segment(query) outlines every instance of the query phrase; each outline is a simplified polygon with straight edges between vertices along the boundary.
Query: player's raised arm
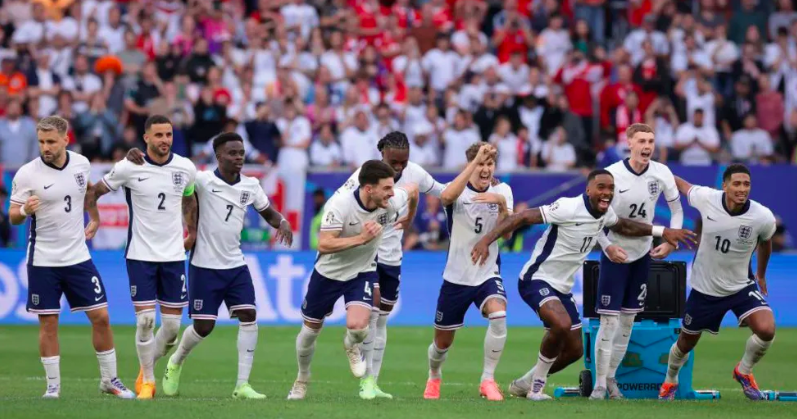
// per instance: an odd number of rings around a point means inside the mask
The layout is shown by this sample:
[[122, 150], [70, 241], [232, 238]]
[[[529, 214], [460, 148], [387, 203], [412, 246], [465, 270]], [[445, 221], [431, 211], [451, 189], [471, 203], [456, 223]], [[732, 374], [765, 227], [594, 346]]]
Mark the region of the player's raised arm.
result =
[[495, 151], [492, 145], [484, 143], [479, 150], [477, 155], [466, 167], [442, 192], [440, 196], [442, 202], [445, 207], [455, 202], [465, 189], [471, 176], [478, 166], [494, 155]]
[[473, 264], [483, 264], [489, 255], [489, 246], [500, 237], [510, 233], [519, 228], [524, 226], [536, 224], [543, 224], [544, 220], [540, 208], [531, 208], [518, 213], [513, 214], [505, 218], [492, 230], [483, 237], [474, 247], [471, 254]]
[[696, 236], [694, 232], [684, 229], [673, 229], [660, 226], [654, 226], [622, 218], [618, 218], [616, 223], [612, 225], [607, 225], [607, 228], [619, 234], [631, 237], [639, 237], [646, 236], [661, 237], [670, 244], [677, 247], [679, 242], [685, 244], [690, 248], [696, 244]]
[[677, 176], [674, 176], [675, 181], [677, 189], [681, 194], [686, 196], [693, 185], [692, 184]]

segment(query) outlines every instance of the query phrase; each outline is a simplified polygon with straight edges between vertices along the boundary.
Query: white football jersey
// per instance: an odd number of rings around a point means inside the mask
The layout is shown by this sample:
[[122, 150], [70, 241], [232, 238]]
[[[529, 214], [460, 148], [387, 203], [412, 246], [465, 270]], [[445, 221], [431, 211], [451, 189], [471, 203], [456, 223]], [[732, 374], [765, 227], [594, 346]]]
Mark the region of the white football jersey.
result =
[[754, 279], [751, 262], [752, 254], [759, 242], [771, 239], [776, 229], [776, 219], [768, 208], [750, 199], [739, 215], [730, 215], [725, 204], [725, 195], [723, 191], [701, 186], [693, 186], [688, 193], [689, 204], [700, 211], [702, 219], [702, 229], [699, 248], [692, 266], [691, 283], [692, 288], [704, 294], [718, 297], [731, 295], [748, 286]]
[[550, 225], [536, 244], [530, 260], [525, 264], [520, 276], [521, 280], [544, 280], [560, 293], [569, 294], [574, 283], [574, 275], [583, 265], [586, 258], [597, 242], [597, 237], [605, 227], [611, 227], [619, 221], [611, 205], [605, 215], [592, 208], [586, 194], [576, 197], [559, 199], [552, 204], [540, 207], [544, 223]]
[[260, 212], [268, 208], [270, 203], [258, 179], [241, 175], [237, 183], [229, 184], [223, 179], [217, 170], [198, 172], [196, 178], [196, 191], [198, 202], [198, 216], [197, 238], [191, 257], [191, 265], [209, 269], [229, 269], [246, 265], [240, 246], [241, 236], [248, 205], [253, 205], [256, 211]]
[[89, 180], [90, 166], [89, 160], [79, 154], [67, 151], [66, 164], [60, 169], [38, 158], [22, 166], [14, 176], [10, 201], [24, 206], [28, 198], [35, 195], [40, 199], [40, 206], [34, 214], [30, 214], [31, 221], [27, 255], [28, 264], [35, 266], [52, 267], [71, 266], [91, 259], [85, 240], [84, 217], [84, 200]]
[[[498, 242], [493, 242], [489, 247], [489, 256], [483, 265], [472, 263], [471, 254], [473, 248], [485, 234], [493, 230], [498, 223], [499, 209], [497, 204], [474, 203], [473, 199], [479, 192], [469, 182], [465, 189], [455, 202], [444, 208], [446, 214], [447, 224], [450, 239], [446, 264], [443, 277], [447, 282], [469, 286], [477, 286], [492, 278], [500, 277], [500, 262]], [[513, 195], [510, 186], [504, 183], [489, 187], [483, 192], [500, 194], [505, 197], [510, 215], [514, 206]]]
[[125, 159], [115, 164], [111, 172], [104, 176], [102, 180], [110, 190], [116, 190], [120, 187], [124, 187], [129, 213], [128, 242], [125, 255], [127, 259], [154, 262], [185, 261], [185, 253], [183, 241], [182, 200], [185, 191], [193, 189], [196, 173], [195, 165], [188, 159], [172, 153], [167, 162], [161, 165], [154, 163], [147, 156], [145, 163], [139, 166]]
[[[401, 176], [395, 183], [396, 188], [409, 184], [417, 184], [420, 192], [439, 197], [445, 185], [435, 181], [429, 173], [419, 165], [409, 161], [408, 164], [402, 172]], [[384, 227], [382, 240], [378, 252], [378, 262], [386, 265], [393, 266], [400, 266], [403, 255], [402, 246], [403, 230], [393, 228], [394, 223], [390, 223]], [[360, 171], [359, 167], [350, 177], [336, 192], [336, 194], [345, 193], [350, 193], [360, 187], [358, 178]], [[404, 205], [400, 210], [398, 214], [399, 219], [408, 213], [408, 205]]]
[[395, 194], [389, 201], [388, 208], [384, 209], [366, 210], [359, 196], [359, 189], [346, 193], [334, 194], [325, 205], [320, 230], [325, 231], [341, 231], [340, 238], [359, 236], [366, 221], [374, 221], [382, 225], [383, 229], [382, 233], [365, 245], [357, 246], [341, 252], [326, 254], [319, 254], [314, 268], [326, 278], [339, 281], [347, 281], [352, 279], [362, 272], [372, 272], [376, 270], [376, 263], [377, 251], [387, 226], [396, 220], [400, 209], [406, 206], [409, 198], [407, 192], [399, 188], [394, 188]]
[[[606, 168], [614, 176], [615, 186], [615, 193], [611, 205], [617, 217], [628, 219], [649, 225], [653, 224], [655, 209], [659, 197], [663, 192], [667, 202], [680, 199], [673, 175], [668, 167], [652, 160], [641, 173], [635, 173], [627, 158]], [[624, 249], [628, 256], [627, 263], [638, 260], [650, 251], [653, 240], [652, 236], [638, 237], [626, 237], [610, 231], [608, 237], [612, 243]]]

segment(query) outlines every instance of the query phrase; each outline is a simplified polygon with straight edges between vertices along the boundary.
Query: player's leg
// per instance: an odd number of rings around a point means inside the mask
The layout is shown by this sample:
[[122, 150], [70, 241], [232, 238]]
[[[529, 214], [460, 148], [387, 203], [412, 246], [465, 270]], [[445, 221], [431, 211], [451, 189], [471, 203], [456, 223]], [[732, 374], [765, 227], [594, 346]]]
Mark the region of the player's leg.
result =
[[100, 391], [114, 395], [120, 398], [129, 399], [136, 398], [136, 394], [128, 389], [124, 385], [118, 377], [117, 368], [117, 362], [111, 327], [107, 307], [100, 308], [88, 311], [86, 313], [92, 325], [92, 339], [98, 360], [101, 374]]
[[596, 383], [590, 398], [594, 400], [604, 399], [607, 393], [607, 378], [610, 373], [610, 366], [613, 355], [613, 341], [620, 328], [620, 319], [621, 307], [627, 285], [629, 281], [630, 264], [612, 262], [605, 254], [601, 254], [598, 288], [595, 305], [596, 311], [600, 316], [600, 326], [595, 340], [594, 353], [596, 368]]
[[373, 350], [375, 345], [376, 333], [376, 325], [379, 315], [380, 289], [379, 279], [377, 276], [377, 281], [372, 284], [373, 303], [369, 319], [368, 334], [363, 342], [362, 341], [361, 347], [366, 364], [366, 376], [373, 376], [373, 372], [372, 368], [373, 364]]
[[298, 368], [297, 377], [287, 398], [292, 401], [306, 398], [307, 386], [311, 377], [310, 367], [315, 349], [315, 343], [323, 325], [324, 318], [333, 312], [335, 302], [342, 294], [344, 282], [327, 279], [314, 270], [311, 276], [301, 309], [304, 321], [296, 340], [296, 353]]
[[506, 315], [506, 299], [504, 287], [501, 278], [493, 278], [484, 282], [481, 286], [475, 302], [479, 307], [481, 313], [488, 319], [489, 323], [485, 336], [484, 345], [484, 356], [483, 371], [480, 382], [480, 395], [492, 401], [502, 401], [503, 397], [494, 378], [494, 373], [500, 360], [507, 338]]
[[442, 366], [446, 359], [448, 352], [454, 341], [456, 331], [463, 326], [465, 315], [474, 298], [476, 288], [451, 283], [444, 280], [439, 293], [434, 325], [435, 331], [433, 341], [428, 349], [428, 359], [429, 369], [428, 378], [424, 394], [424, 399], [439, 399], [442, 380]]
[[166, 355], [178, 343], [183, 309], [188, 305], [188, 294], [184, 262], [168, 262], [158, 264], [158, 303], [161, 309], [161, 326], [155, 336], [155, 343], [154, 362]]
[[371, 285], [378, 280], [375, 272], [360, 273], [356, 278], [345, 284], [344, 298], [346, 310], [346, 333], [344, 337], [344, 347], [352, 374], [357, 378], [361, 378], [359, 396], [364, 399], [372, 399], [376, 397], [375, 388], [375, 383], [372, 376], [366, 376], [367, 370], [366, 361], [361, 346], [368, 335], [369, 323], [372, 311], [373, 290]]
[[225, 303], [230, 310], [231, 314], [239, 319], [239, 328], [237, 338], [238, 362], [238, 370], [236, 386], [232, 398], [241, 399], [266, 399], [265, 395], [256, 392], [249, 384], [249, 379], [253, 364], [258, 338], [258, 330], [254, 288], [248, 267], [244, 266], [230, 270], [232, 280], [226, 292]]
[[747, 340], [743, 357], [734, 370], [734, 379], [741, 384], [745, 395], [752, 400], [761, 400], [764, 396], [760, 391], [753, 375], [752, 369], [763, 357], [775, 339], [775, 323], [773, 313], [755, 284], [753, 284], [733, 296], [735, 303], [733, 310], [737, 316], [740, 324], [747, 324], [753, 333]]
[[40, 358], [44, 368], [47, 386], [44, 398], [58, 398], [60, 394], [60, 350], [58, 336], [58, 325], [60, 308], [60, 301], [62, 293], [60, 282], [54, 268], [44, 267], [36, 267], [28, 264], [27, 268], [28, 276], [28, 286], [27, 311], [38, 315], [40, 327], [39, 334], [39, 346]]
[[[131, 297], [136, 315], [136, 331], [135, 335], [136, 349], [140, 366], [139, 374], [135, 384], [135, 391], [143, 399], [148, 399], [154, 397], [155, 388], [154, 365], [154, 353], [155, 349], [154, 332], [156, 319], [155, 306], [157, 298], [157, 264], [127, 259], [126, 264], [130, 287]], [[145, 383], [147, 383], [147, 393], [142, 397], [142, 392]]]
[[626, 354], [636, 315], [644, 311], [647, 294], [647, 282], [649, 275], [651, 259], [648, 253], [640, 259], [629, 264], [628, 283], [625, 290], [619, 318], [619, 326], [614, 335], [611, 361], [609, 367], [607, 383], [611, 399], [623, 398], [617, 385], [616, 374], [618, 368]]
[[378, 308], [378, 310], [372, 310], [371, 319], [369, 326], [369, 336], [374, 335], [373, 350], [370, 361], [366, 358], [370, 365], [370, 372], [373, 377], [375, 393], [378, 398], [385, 398], [392, 399], [392, 395], [384, 392], [378, 385], [378, 380], [387, 343], [387, 321], [390, 314], [398, 299], [399, 285], [401, 270], [401, 266], [392, 266], [377, 264], [377, 271], [379, 278], [379, 287], [374, 287], [374, 309]]

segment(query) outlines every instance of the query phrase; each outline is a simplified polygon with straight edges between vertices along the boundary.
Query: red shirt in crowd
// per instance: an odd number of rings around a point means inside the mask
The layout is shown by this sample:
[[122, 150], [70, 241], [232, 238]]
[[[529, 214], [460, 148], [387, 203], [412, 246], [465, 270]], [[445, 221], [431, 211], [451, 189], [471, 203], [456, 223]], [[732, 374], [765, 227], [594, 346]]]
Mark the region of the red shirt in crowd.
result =
[[392, 7], [381, 6], [381, 15], [388, 16], [392, 15], [396, 17], [396, 20], [399, 26], [404, 29], [417, 26], [421, 23], [421, 16], [418, 11], [411, 7], [403, 7], [395, 3]]
[[[611, 122], [611, 111], [616, 109], [625, 102], [625, 98], [628, 92], [632, 91], [636, 92], [637, 96], [641, 98], [642, 96], [642, 92], [641, 87], [633, 83], [624, 84], [618, 83], [613, 83], [613, 84], [606, 86], [601, 93], [600, 103], [601, 119], [601, 128], [607, 128]], [[644, 108], [640, 110], [644, 112]]]
[[[354, 8], [359, 20], [360, 29], [366, 31], [378, 28], [377, 17], [381, 10], [372, 8], [371, 3], [366, 1], [359, 4]], [[362, 35], [360, 38], [368, 44], [373, 45], [375, 40], [379, 37], [379, 34], [375, 34], [371, 35]]]
[[520, 52], [523, 57], [526, 57], [528, 53], [528, 47], [523, 31], [519, 29], [514, 30], [506, 29], [507, 34], [497, 48], [497, 57], [500, 63], [505, 63], [509, 61], [511, 55], [515, 52]]
[[563, 85], [565, 93], [569, 103], [570, 109], [573, 113], [581, 117], [591, 117], [593, 114], [592, 103], [591, 86], [592, 82], [602, 77], [603, 71], [602, 65], [589, 63], [585, 60], [577, 64], [569, 63], [565, 64], [557, 73], [554, 79], [555, 83]]

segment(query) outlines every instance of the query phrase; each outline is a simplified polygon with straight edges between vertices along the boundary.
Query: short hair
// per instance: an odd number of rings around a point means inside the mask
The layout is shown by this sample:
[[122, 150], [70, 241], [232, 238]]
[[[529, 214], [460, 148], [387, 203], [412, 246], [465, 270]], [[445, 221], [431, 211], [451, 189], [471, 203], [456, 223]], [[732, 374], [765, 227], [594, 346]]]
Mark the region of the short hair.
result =
[[723, 182], [729, 181], [733, 174], [742, 173], [751, 176], [749, 168], [743, 164], [739, 163], [730, 164], [726, 169], [723, 174]]
[[57, 116], [50, 116], [43, 118], [38, 122], [37, 127], [37, 131], [48, 132], [56, 131], [60, 136], [65, 136], [69, 129], [69, 123], [66, 119], [56, 115]]
[[376, 185], [383, 179], [390, 178], [394, 178], [395, 172], [389, 165], [379, 160], [368, 160], [362, 166], [358, 178], [361, 187], [367, 185]]
[[646, 124], [640, 123], [635, 123], [631, 125], [626, 129], [626, 138], [629, 139], [633, 138], [637, 133], [655, 133], [652, 127]]
[[590, 172], [588, 176], [587, 181], [590, 182], [598, 176], [601, 175], [608, 175], [612, 177], [613, 179], [613, 177], [612, 173], [605, 169], [595, 169]]
[[149, 131], [152, 125], [159, 124], [167, 124], [172, 125], [171, 121], [167, 116], [155, 114], [148, 117], [145, 122], [145, 131]]
[[403, 133], [399, 131], [392, 131], [380, 139], [377, 145], [378, 151], [382, 152], [386, 148], [390, 148], [400, 150], [409, 149], [410, 145], [407, 136]]
[[243, 143], [243, 138], [238, 134], [234, 132], [224, 132], [214, 137], [212, 141], [214, 152], [218, 152], [218, 149], [227, 143], [233, 141], [237, 141]]
[[[489, 143], [481, 141], [476, 143], [475, 143], [468, 147], [465, 152], [468, 163], [469, 162], [473, 161], [478, 154], [479, 151], [482, 146]], [[497, 161], [497, 155], [498, 151], [495, 148], [495, 155], [494, 157]]]

